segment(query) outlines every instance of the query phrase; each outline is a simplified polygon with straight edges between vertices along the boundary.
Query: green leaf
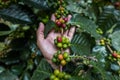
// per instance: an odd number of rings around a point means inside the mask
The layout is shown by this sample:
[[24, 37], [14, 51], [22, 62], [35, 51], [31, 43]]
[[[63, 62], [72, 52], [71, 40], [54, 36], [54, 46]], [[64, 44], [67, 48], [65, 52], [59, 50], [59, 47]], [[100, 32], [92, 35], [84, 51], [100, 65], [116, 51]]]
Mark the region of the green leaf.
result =
[[23, 2], [35, 8], [46, 10], [49, 9], [48, 2], [48, 0], [22, 0]]
[[79, 55], [83, 55], [88, 54], [91, 52], [91, 42], [92, 38], [88, 35], [84, 33], [79, 33], [75, 34], [71, 42], [72, 43], [71, 50], [75, 53]]
[[[110, 29], [111, 30], [112, 25], [113, 26], [117, 24], [117, 19], [115, 18], [118, 18], [118, 15], [116, 15], [120, 13], [116, 12], [115, 8], [112, 6], [105, 6], [103, 10], [103, 11], [98, 18], [97, 23], [100, 29], [101, 28], [105, 34], [107, 30], [109, 30]], [[108, 32], [109, 32], [109, 31], [108, 31]]]
[[5, 68], [1, 66], [0, 67], [0, 72], [1, 74], [4, 70], [5, 72]]
[[98, 27], [93, 21], [88, 19], [84, 17], [79, 15], [80, 14], [76, 14], [76, 16], [75, 14], [69, 23], [70, 23], [70, 24], [78, 26], [84, 30], [84, 32], [87, 32], [88, 33], [93, 37], [97, 39], [101, 37], [96, 31], [97, 26]]
[[24, 64], [19, 64], [21, 65], [15, 65], [11, 67], [11, 72], [17, 75], [20, 75], [24, 69], [25, 64], [24, 66]]
[[111, 64], [111, 69], [114, 71], [119, 71], [120, 70], [120, 66], [115, 64]]
[[50, 30], [51, 32], [51, 28], [52, 29], [56, 26], [54, 22], [50, 20], [51, 21], [48, 21], [45, 27], [45, 30], [44, 32], [45, 38], [48, 34]]
[[20, 54], [19, 55], [18, 51], [10, 51], [10, 53], [9, 51], [7, 55], [6, 53], [6, 57], [0, 59], [0, 63], [3, 63], [8, 66], [9, 65], [15, 64], [19, 62], [19, 58]]
[[25, 72], [23, 76], [23, 79], [21, 80], [30, 80], [30, 76], [31, 77], [29, 73], [27, 72]]
[[99, 60], [99, 61], [104, 63], [105, 61], [105, 59], [107, 55], [107, 51], [105, 47], [106, 46], [95, 46], [92, 50], [93, 55], [96, 56], [97, 60]]
[[111, 34], [110, 38], [111, 36], [112, 46], [118, 51], [120, 51], [120, 31], [117, 31], [112, 34]]
[[26, 13], [23, 8], [22, 10], [22, 7], [17, 5], [12, 5], [6, 9], [4, 9], [0, 10], [0, 14], [3, 19], [10, 21], [13, 23], [17, 23], [26, 24], [32, 23], [32, 21], [30, 15], [29, 16], [27, 11]]
[[74, 2], [76, 1], [72, 2], [71, 0], [69, 2], [68, 0], [69, 4], [66, 8], [70, 11], [76, 13], [83, 14], [91, 19], [97, 20], [96, 19], [96, 17], [94, 11], [95, 13], [94, 9], [94, 7], [93, 9], [91, 4], [85, 4], [87, 3], [83, 1], [79, 1], [77, 2], [78, 1]]
[[70, 79], [71, 80], [89, 80], [84, 78], [83, 78], [79, 76], [75, 76]]
[[39, 65], [35, 71], [31, 79], [32, 80], [44, 80], [49, 77], [52, 72], [52, 68], [50, 66], [46, 61], [45, 59], [42, 59]]
[[8, 71], [5, 71], [1, 73], [0, 76], [0, 80], [18, 80], [17, 76], [13, 74]]
[[5, 48], [5, 44], [1, 42], [0, 43], [0, 51], [1, 51]]
[[4, 36], [9, 34], [13, 31], [9, 30], [11, 31], [0, 31], [0, 36]]

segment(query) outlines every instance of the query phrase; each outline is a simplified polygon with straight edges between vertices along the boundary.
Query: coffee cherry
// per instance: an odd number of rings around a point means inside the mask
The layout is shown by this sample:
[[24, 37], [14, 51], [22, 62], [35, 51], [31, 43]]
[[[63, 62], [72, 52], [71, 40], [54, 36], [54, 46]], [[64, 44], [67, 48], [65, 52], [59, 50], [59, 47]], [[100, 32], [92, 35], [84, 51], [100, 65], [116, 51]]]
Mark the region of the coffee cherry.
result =
[[103, 46], [106, 44], [104, 42], [100, 44]]
[[63, 18], [66, 23], [68, 20], [67, 16], [66, 18]]
[[105, 45], [105, 41], [106, 40], [102, 39], [100, 40], [100, 44], [104, 46]]
[[62, 60], [61, 63], [62, 66], [65, 66], [66, 65], [66, 61], [64, 60]]
[[55, 80], [59, 80], [59, 78], [55, 77], [57, 78], [52, 79]]
[[57, 62], [56, 58], [52, 58], [52, 62], [56, 63]]
[[54, 80], [56, 77], [56, 76], [52, 74], [50, 77], [50, 80]]
[[61, 24], [60, 20], [59, 22], [58, 20], [56, 23], [57, 26], [60, 26]]
[[66, 27], [66, 24], [62, 24], [61, 27], [64, 28]]
[[65, 43], [70, 43], [69, 39], [67, 37], [65, 40]]
[[68, 46], [69, 47], [72, 45], [69, 43]]
[[71, 59], [69, 57], [65, 59], [67, 60], [65, 61], [70, 62]]
[[57, 68], [55, 71], [54, 69], [54, 75], [57, 76], [58, 76], [60, 72]]
[[58, 53], [55, 53], [54, 56], [56, 59], [58, 57]]
[[63, 56], [65, 60], [68, 56], [68, 53], [66, 52], [65, 53], [64, 51]]
[[112, 56], [115, 58], [117, 58], [117, 53], [113, 53]]
[[59, 54], [58, 57], [59, 60], [63, 60], [63, 55], [61, 54]]
[[61, 52], [62, 51], [58, 50], [57, 53], [60, 54]]
[[64, 76], [64, 75], [61, 71], [58, 76], [59, 78], [63, 78]]
[[68, 47], [67, 44], [63, 44], [63, 48], [67, 48]]
[[72, 77], [70, 75], [66, 74], [64, 78], [66, 80], [70, 79]]
[[59, 22], [64, 23], [65, 22], [62, 17], [61, 19], [60, 17]]
[[120, 58], [120, 55], [117, 55], [117, 58]]
[[100, 42], [103, 43], [105, 42], [104, 39], [101, 39]]
[[120, 7], [120, 2], [117, 2], [113, 5], [116, 7]]
[[57, 41], [59, 42], [62, 42], [62, 37], [57, 37]]
[[59, 48], [62, 48], [62, 43], [57, 43], [57, 47]]

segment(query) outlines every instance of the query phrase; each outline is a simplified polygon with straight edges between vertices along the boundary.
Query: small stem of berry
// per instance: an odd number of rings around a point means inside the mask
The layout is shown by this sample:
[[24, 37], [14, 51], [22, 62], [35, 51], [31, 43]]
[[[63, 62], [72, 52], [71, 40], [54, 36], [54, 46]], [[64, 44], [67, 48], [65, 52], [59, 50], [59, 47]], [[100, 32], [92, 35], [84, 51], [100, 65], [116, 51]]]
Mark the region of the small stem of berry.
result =
[[110, 48], [110, 46], [108, 44], [106, 45], [108, 49], [110, 52], [111, 53], [115, 52]]

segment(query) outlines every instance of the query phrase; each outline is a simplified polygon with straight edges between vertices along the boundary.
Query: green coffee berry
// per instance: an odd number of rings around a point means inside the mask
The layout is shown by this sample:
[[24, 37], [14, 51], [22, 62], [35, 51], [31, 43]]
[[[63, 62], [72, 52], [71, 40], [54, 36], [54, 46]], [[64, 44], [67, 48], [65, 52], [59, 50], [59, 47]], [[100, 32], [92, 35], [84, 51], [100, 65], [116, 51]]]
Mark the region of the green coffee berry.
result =
[[62, 48], [62, 43], [57, 43], [57, 47], [59, 48]]
[[63, 44], [63, 48], [67, 48], [69, 46], [67, 44]]

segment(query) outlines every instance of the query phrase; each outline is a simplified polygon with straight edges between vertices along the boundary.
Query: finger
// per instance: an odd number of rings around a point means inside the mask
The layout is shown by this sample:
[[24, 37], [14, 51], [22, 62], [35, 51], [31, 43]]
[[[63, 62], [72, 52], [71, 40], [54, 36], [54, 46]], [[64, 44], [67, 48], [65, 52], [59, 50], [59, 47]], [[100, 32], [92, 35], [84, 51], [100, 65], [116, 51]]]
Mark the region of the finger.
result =
[[52, 14], [51, 19], [51, 20], [55, 22], [56, 18], [54, 14]]
[[41, 23], [40, 22], [39, 27], [37, 31], [37, 36], [38, 40], [43, 40], [44, 38], [44, 25], [45, 24]]
[[68, 15], [68, 20], [69, 22], [72, 17], [71, 15]]
[[75, 31], [75, 27], [71, 27], [68, 34], [69, 39], [71, 40], [73, 36]]

